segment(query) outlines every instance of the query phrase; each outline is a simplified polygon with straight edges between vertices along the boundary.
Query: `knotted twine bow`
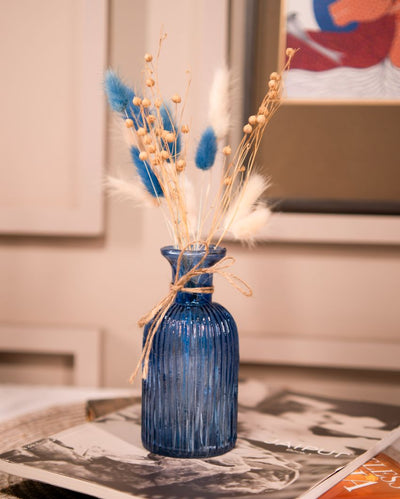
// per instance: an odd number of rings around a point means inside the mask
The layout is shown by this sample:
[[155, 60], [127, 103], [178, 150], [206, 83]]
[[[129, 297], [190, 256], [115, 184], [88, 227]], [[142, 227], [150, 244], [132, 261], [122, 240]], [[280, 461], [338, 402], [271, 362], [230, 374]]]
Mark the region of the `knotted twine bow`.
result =
[[130, 378], [130, 383], [133, 382], [143, 362], [143, 367], [142, 378], [147, 379], [149, 364], [149, 359], [154, 338], [156, 333], [168, 310], [175, 300], [178, 292], [195, 293], [211, 293], [215, 290], [213, 286], [207, 287], [198, 287], [186, 288], [185, 285], [194, 277], [206, 274], [218, 274], [222, 276], [236, 289], [244, 295], [248, 297], [252, 296], [252, 291], [249, 285], [243, 280], [234, 274], [225, 270], [229, 268], [235, 263], [235, 259], [230, 256], [226, 256], [212, 266], [205, 268], [200, 268], [209, 253], [209, 246], [206, 242], [201, 242], [205, 249], [204, 254], [197, 264], [185, 274], [179, 277], [182, 260], [185, 252], [193, 243], [192, 241], [182, 249], [177, 260], [177, 265], [174, 282], [170, 286], [170, 290], [168, 294], [146, 314], [137, 322], [141, 328], [153, 320], [147, 335], [140, 358], [136, 367]]

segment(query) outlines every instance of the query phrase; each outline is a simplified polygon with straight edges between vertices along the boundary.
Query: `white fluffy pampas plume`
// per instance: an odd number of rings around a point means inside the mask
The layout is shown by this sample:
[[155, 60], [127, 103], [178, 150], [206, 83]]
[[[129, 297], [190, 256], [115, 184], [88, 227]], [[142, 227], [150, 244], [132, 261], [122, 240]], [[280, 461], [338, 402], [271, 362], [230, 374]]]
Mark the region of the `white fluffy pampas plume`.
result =
[[244, 242], [253, 243], [255, 235], [259, 232], [260, 229], [266, 225], [269, 219], [271, 213], [269, 209], [263, 205], [259, 205], [250, 213], [246, 216], [242, 218], [235, 221], [232, 225], [230, 229], [235, 238]]
[[230, 78], [228, 69], [225, 66], [216, 71], [210, 92], [209, 105], [209, 121], [214, 129], [217, 138], [220, 139], [226, 137], [229, 131], [230, 121], [230, 98], [229, 94]]
[[134, 202], [138, 206], [154, 207], [158, 205], [157, 199], [148, 194], [146, 190], [137, 182], [133, 183], [112, 176], [108, 176], [105, 182], [106, 189], [110, 196], [116, 197], [120, 199]]
[[268, 186], [267, 182], [261, 175], [253, 173], [249, 178], [246, 184], [235, 200], [232, 203], [226, 215], [224, 223], [224, 229], [232, 233], [235, 238], [244, 242], [252, 243], [256, 234], [267, 222], [270, 216], [270, 210], [264, 205], [256, 202]]

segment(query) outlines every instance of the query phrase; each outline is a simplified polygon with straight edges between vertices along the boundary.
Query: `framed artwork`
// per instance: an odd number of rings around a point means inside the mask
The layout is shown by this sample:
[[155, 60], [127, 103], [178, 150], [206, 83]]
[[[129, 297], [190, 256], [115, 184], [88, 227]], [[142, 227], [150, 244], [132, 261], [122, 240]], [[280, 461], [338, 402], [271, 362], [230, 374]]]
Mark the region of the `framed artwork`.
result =
[[395, 101], [400, 99], [400, 2], [396, 0], [287, 0], [283, 5], [283, 12], [287, 46], [299, 48], [291, 69], [287, 74], [286, 81], [287, 95], [288, 99], [333, 100]]
[[[266, 193], [266, 198], [277, 214], [269, 230], [261, 238], [304, 241], [400, 244], [400, 170], [398, 129], [400, 122], [400, 71], [398, 53], [400, 45], [400, 9], [398, 0], [255, 0], [246, 2], [241, 31], [234, 25], [231, 55], [234, 68], [244, 74], [247, 84], [243, 90], [244, 118], [257, 108], [271, 72], [282, 66], [286, 47], [298, 49], [290, 69], [285, 76], [285, 92], [283, 104], [269, 125], [258, 154], [257, 166], [272, 179], [272, 184]], [[241, 3], [233, 0], [233, 19], [240, 18]], [[242, 40], [242, 55], [237, 47]]]

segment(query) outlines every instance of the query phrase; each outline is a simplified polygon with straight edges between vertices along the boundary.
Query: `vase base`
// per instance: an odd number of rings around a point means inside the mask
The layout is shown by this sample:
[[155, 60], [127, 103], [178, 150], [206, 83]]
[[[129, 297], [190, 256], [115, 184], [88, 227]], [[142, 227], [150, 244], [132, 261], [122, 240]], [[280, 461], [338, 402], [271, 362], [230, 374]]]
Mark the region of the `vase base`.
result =
[[194, 451], [187, 451], [179, 449], [172, 449], [155, 446], [151, 446], [146, 444], [147, 443], [142, 442], [145, 449], [154, 454], [170, 457], [177, 458], [209, 458], [221, 455], [227, 453], [235, 447], [236, 440], [226, 446], [218, 448], [211, 447], [209, 448], [204, 448]]

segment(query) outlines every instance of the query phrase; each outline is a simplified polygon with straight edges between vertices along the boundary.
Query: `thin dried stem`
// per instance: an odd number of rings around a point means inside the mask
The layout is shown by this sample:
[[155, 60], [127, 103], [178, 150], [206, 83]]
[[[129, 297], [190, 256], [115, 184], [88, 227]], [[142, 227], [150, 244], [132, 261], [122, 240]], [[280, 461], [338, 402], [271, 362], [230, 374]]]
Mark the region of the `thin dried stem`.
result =
[[[173, 233], [174, 244], [181, 249], [188, 246], [195, 239], [203, 239], [208, 245], [222, 229], [216, 244], [218, 247], [232, 223], [225, 220], [233, 199], [238, 200], [244, 191], [254, 166], [257, 153], [266, 127], [281, 104], [283, 85], [282, 73], [289, 68], [291, 59], [296, 52], [290, 48], [287, 54], [288, 59], [282, 72], [271, 74], [267, 91], [260, 104], [257, 113], [249, 118], [249, 123], [244, 126], [244, 134], [238, 147], [233, 154], [225, 151], [224, 170], [216, 194], [210, 197], [212, 178], [210, 169], [208, 184], [204, 186], [204, 176], [201, 185], [201, 192], [196, 226], [191, 227], [188, 217], [188, 193], [184, 191], [188, 184], [183, 181], [183, 173], [186, 168], [187, 149], [189, 138], [189, 127], [182, 124], [191, 82], [191, 72], [187, 71], [188, 76], [183, 101], [177, 93], [171, 97], [173, 104], [170, 109], [164, 102], [160, 91], [158, 69], [162, 44], [167, 35], [162, 29], [155, 59], [149, 54], [145, 54], [142, 89], [143, 98], [135, 97], [130, 109], [134, 127], [130, 121], [129, 114], [125, 111], [126, 123], [130, 128], [140, 153], [140, 158], [144, 163], [152, 188], [156, 194], [159, 203], [164, 205], [162, 212], [168, 227]], [[152, 179], [152, 173], [157, 180], [163, 193], [163, 200], [158, 196], [156, 187]], [[202, 237], [206, 224], [210, 226], [207, 233]], [[182, 149], [178, 152], [178, 141]], [[193, 226], [193, 212], [190, 219]]]

